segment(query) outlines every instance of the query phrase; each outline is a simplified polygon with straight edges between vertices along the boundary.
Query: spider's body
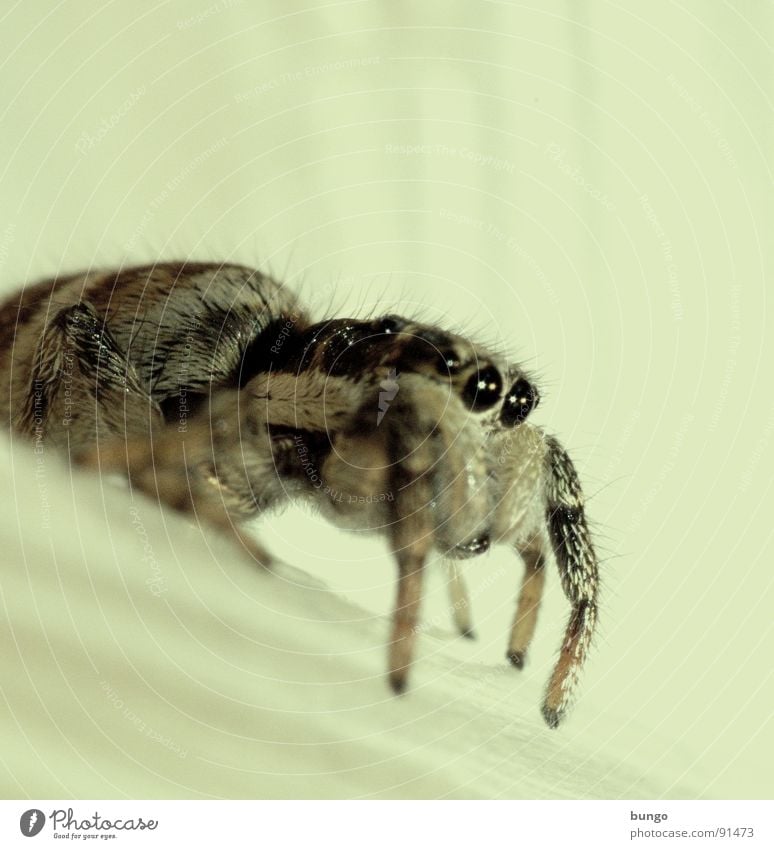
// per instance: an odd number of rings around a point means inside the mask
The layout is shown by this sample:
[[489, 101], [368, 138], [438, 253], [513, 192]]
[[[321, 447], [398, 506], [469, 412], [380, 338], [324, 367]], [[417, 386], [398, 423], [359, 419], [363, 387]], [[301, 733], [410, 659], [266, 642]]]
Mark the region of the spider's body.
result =
[[526, 569], [507, 653], [514, 666], [521, 666], [534, 631], [549, 549], [555, 556], [572, 613], [542, 711], [548, 724], [556, 727], [569, 704], [596, 621], [597, 563], [584, 518], [582, 492], [572, 463], [559, 443], [525, 420], [540, 398], [531, 380], [520, 370], [459, 336], [393, 315], [371, 320], [339, 319], [314, 323], [284, 286], [253, 269], [232, 265], [166, 263], [108, 273], [94, 272], [38, 283], [0, 306], [0, 412], [15, 430], [51, 446], [68, 447], [75, 461], [126, 472], [135, 486], [175, 508], [190, 511], [236, 537], [265, 566], [272, 558], [235, 524], [292, 498], [310, 499], [337, 525], [386, 535], [400, 572], [388, 668], [393, 689], [403, 690], [413, 653], [424, 563], [433, 549], [451, 558], [454, 615], [461, 632], [470, 635], [467, 599], [454, 561], [479, 554], [495, 543], [508, 543], [522, 555]]

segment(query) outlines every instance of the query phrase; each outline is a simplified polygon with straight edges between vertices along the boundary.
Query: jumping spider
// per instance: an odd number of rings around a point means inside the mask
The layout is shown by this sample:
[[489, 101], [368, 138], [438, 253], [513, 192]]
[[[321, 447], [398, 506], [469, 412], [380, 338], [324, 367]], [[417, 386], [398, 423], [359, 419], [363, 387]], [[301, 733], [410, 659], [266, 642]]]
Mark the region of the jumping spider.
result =
[[132, 484], [170, 507], [190, 512], [235, 538], [258, 562], [270, 568], [272, 558], [238, 523], [295, 498], [311, 500], [336, 525], [384, 534], [397, 561], [398, 583], [388, 660], [389, 682], [396, 693], [404, 690], [414, 651], [424, 565], [433, 549], [452, 560], [450, 587], [456, 624], [462, 633], [470, 634], [467, 597], [454, 561], [483, 553], [491, 544], [506, 543], [520, 554], [526, 566], [506, 656], [520, 668], [534, 633], [549, 549], [556, 561], [572, 612], [541, 710], [548, 726], [557, 727], [571, 701], [596, 623], [598, 579], [597, 562], [584, 515], [583, 497], [575, 468], [559, 441], [526, 421], [540, 399], [535, 385], [518, 365], [509, 365], [458, 335], [394, 315], [369, 320], [337, 319], [313, 323], [288, 290], [266, 274], [238, 265], [160, 263], [153, 266], [77, 274], [31, 285], [0, 306], [0, 409], [16, 432], [65, 450], [75, 462], [127, 474]]

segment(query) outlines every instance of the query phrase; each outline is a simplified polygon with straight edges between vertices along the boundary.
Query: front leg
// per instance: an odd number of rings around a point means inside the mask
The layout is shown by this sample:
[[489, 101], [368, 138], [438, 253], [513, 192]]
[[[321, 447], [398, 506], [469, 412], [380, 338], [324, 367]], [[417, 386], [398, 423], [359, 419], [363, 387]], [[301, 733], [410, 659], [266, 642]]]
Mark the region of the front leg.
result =
[[545, 581], [545, 562], [551, 551], [556, 561], [564, 592], [571, 605], [571, 613], [558, 658], [549, 682], [542, 709], [545, 721], [552, 729], [558, 726], [572, 701], [596, 625], [599, 580], [597, 559], [585, 517], [583, 493], [574, 465], [559, 442], [525, 421], [537, 397], [529, 383], [520, 378], [509, 393], [501, 414], [498, 428], [491, 433], [488, 452], [493, 473], [492, 494], [495, 505], [493, 541], [509, 543], [521, 554], [525, 569], [507, 652], [508, 658], [515, 667], [521, 668], [534, 634]]
[[545, 584], [545, 560], [541, 539], [537, 538], [518, 546], [525, 567], [507, 654], [509, 661], [517, 668], [522, 668], [536, 628], [537, 618]]
[[585, 516], [583, 495], [575, 467], [561, 444], [552, 436], [546, 439], [547, 452], [546, 520], [564, 591], [572, 606], [572, 610], [558, 659], [549, 683], [543, 706], [543, 715], [548, 725], [553, 728], [557, 727], [572, 700], [588, 651], [597, 621], [599, 577], [597, 560]]
[[[334, 521], [361, 529], [380, 528], [387, 536], [399, 571], [388, 656], [388, 680], [395, 694], [404, 692], [415, 650], [425, 562], [434, 541], [434, 524], [429, 508], [433, 495], [433, 466], [438, 460], [429, 431], [419, 424], [413, 395], [425, 381], [413, 375], [405, 375], [398, 387], [400, 397], [391, 409], [379, 404], [380, 371], [359, 382], [311, 370], [297, 375], [280, 374], [268, 375], [251, 385], [252, 400], [273, 425], [297, 428], [309, 433], [324, 431], [331, 443], [330, 451], [321, 464], [323, 491], [313, 490], [318, 502]], [[376, 493], [378, 501], [366, 506]]]
[[487, 470], [479, 425], [448, 387], [442, 387], [419, 375], [405, 374], [399, 379], [399, 389], [377, 425], [379, 382], [375, 383], [345, 429], [335, 436], [332, 448], [322, 467], [321, 477], [331, 498], [322, 495], [317, 499], [326, 516], [341, 526], [385, 534], [395, 557], [398, 573], [397, 596], [393, 616], [388, 663], [389, 683], [395, 692], [404, 692], [415, 648], [424, 569], [428, 555], [433, 548], [443, 552], [474, 547], [488, 534], [489, 502]]
[[[390, 685], [397, 694], [402, 693], [406, 688], [408, 672], [415, 653], [416, 634], [422, 593], [424, 565], [432, 543], [432, 527], [427, 506], [432, 498], [427, 480], [420, 479], [404, 479], [398, 496], [395, 501], [394, 522], [391, 532], [392, 547], [398, 569], [398, 583], [388, 663]], [[396, 483], [404, 476], [398, 474]]]
[[425, 554], [418, 546], [412, 544], [407, 549], [395, 554], [399, 570], [398, 586], [388, 664], [390, 686], [397, 695], [405, 691], [410, 667], [415, 653], [416, 629], [422, 594], [422, 582]]
[[[249, 407], [248, 419], [256, 423], [267, 420], [275, 432], [284, 428], [299, 432], [295, 475], [301, 480], [307, 475], [307, 495], [314, 497], [325, 513], [336, 522], [352, 527], [380, 529], [388, 536], [399, 573], [388, 656], [388, 679], [395, 694], [404, 692], [414, 654], [425, 562], [433, 541], [434, 528], [427, 508], [432, 500], [430, 478], [422, 473], [432, 469], [433, 457], [427, 444], [414, 445], [403, 429], [412, 430], [413, 410], [409, 398], [412, 375], [404, 379], [401, 398], [392, 413], [379, 408], [379, 372], [359, 381], [332, 376], [311, 368], [298, 374], [270, 373], [253, 379], [246, 389]], [[310, 439], [317, 443], [317, 451], [306, 446]], [[365, 501], [377, 494], [377, 503]]]

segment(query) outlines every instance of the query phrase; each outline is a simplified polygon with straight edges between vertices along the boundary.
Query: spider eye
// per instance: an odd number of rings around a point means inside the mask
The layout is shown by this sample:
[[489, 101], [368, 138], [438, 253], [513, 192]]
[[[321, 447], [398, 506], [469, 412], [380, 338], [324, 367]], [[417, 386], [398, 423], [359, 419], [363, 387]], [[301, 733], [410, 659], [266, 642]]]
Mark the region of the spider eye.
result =
[[382, 333], [389, 334], [400, 332], [406, 325], [406, 321], [397, 315], [389, 315], [382, 318], [379, 322], [379, 329]]
[[470, 377], [465, 386], [462, 393], [462, 399], [473, 412], [481, 412], [491, 407], [500, 400], [502, 388], [502, 379], [499, 372], [495, 367], [490, 365]]
[[503, 425], [511, 427], [522, 423], [539, 404], [540, 397], [537, 389], [525, 379], [520, 378], [506, 395], [501, 413], [500, 419]]
[[458, 373], [462, 365], [459, 355], [452, 349], [443, 349], [439, 355], [438, 370], [440, 374], [448, 374], [452, 375]]

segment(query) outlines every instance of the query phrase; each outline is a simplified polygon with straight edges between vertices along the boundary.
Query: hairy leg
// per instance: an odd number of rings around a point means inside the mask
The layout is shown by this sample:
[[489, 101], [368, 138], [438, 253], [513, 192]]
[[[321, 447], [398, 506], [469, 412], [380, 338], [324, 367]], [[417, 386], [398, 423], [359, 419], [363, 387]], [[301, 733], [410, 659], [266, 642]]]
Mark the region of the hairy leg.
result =
[[451, 606], [453, 620], [460, 634], [472, 640], [475, 636], [472, 625], [471, 608], [469, 596], [459, 563], [454, 560], [447, 560], [448, 590]]
[[235, 541], [254, 560], [267, 568], [272, 562], [271, 555], [240, 526], [245, 520], [284, 500], [287, 496], [277, 471], [288, 466], [287, 456], [292, 450], [285, 441], [272, 439], [267, 424], [259, 427], [246, 421], [244, 406], [239, 405], [239, 390], [220, 390], [204, 403], [182, 429], [176, 424], [168, 424], [144, 436], [117, 437], [99, 441], [77, 454], [76, 461], [104, 472], [117, 472], [127, 476], [131, 485], [150, 497], [178, 511], [189, 514]]
[[535, 632], [537, 617], [545, 582], [545, 560], [540, 544], [537, 540], [518, 548], [524, 562], [525, 569], [512, 628], [507, 657], [516, 668], [523, 668], [526, 654]]
[[598, 565], [584, 513], [584, 499], [576, 471], [567, 453], [556, 439], [548, 437], [547, 442], [547, 507], [546, 520], [564, 591], [571, 604], [571, 613], [558, 659], [549, 683], [543, 706], [543, 716], [550, 727], [557, 727], [572, 700], [596, 625], [598, 604], [597, 600], [599, 584]]

